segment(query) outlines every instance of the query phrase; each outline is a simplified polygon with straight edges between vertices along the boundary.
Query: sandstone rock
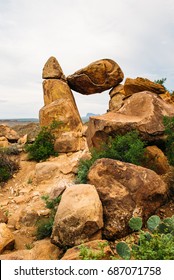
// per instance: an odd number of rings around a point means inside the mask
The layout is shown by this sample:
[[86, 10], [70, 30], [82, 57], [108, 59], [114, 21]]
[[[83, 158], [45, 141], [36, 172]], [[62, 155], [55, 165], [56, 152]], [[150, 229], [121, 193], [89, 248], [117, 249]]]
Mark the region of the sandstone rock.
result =
[[123, 94], [117, 94], [113, 96], [109, 102], [109, 111], [116, 111], [118, 110], [123, 106], [125, 97]]
[[56, 246], [50, 243], [50, 239], [45, 239], [43, 240], [38, 241], [34, 243], [33, 244], [33, 248], [29, 250], [22, 250], [14, 251], [14, 252], [2, 255], [0, 255], [0, 260], [57, 260], [59, 257], [61, 253], [61, 250]]
[[174, 105], [174, 99], [172, 95], [167, 91], [163, 94], [159, 94], [160, 97], [166, 102]]
[[14, 236], [10, 230], [5, 223], [0, 223], [0, 254], [6, 249], [13, 249], [15, 240], [14, 241]]
[[166, 173], [169, 172], [170, 168], [167, 158], [161, 150], [156, 146], [149, 146], [145, 148], [145, 156], [146, 158], [144, 166], [147, 168], [154, 170], [157, 174], [161, 175]]
[[[96, 240], [88, 242], [82, 244], [90, 250], [95, 254], [100, 254], [101, 252], [100, 246], [103, 244], [104, 248], [104, 257], [102, 258], [103, 260], [110, 259], [110, 258], [113, 254], [113, 253], [109, 245], [107, 245], [107, 241], [105, 240]], [[61, 259], [62, 260], [80, 260], [83, 258], [80, 255], [80, 246], [75, 246], [75, 247], [68, 249], [64, 255]]]
[[103, 225], [102, 211], [102, 207], [101, 202], [96, 191], [95, 187], [91, 185], [75, 185], [71, 187], [66, 189], [62, 196], [61, 201], [58, 207], [54, 222], [52, 234], [51, 239], [53, 243], [61, 247], [66, 246], [74, 246], [90, 240], [95, 238]]
[[68, 99], [61, 98], [57, 100], [48, 105], [44, 106], [40, 111], [40, 116], [39, 114], [40, 120], [40, 125], [43, 126], [49, 126], [54, 120], [63, 122], [62, 123], [62, 125], [58, 127], [54, 136], [59, 137], [62, 132], [77, 131], [75, 132], [81, 131], [82, 127], [82, 123], [79, 115], [73, 103]]
[[73, 94], [72, 94], [71, 90], [66, 82], [61, 80], [53, 79], [48, 79], [43, 81], [44, 102], [45, 105], [48, 105], [54, 101], [58, 99], [62, 98], [66, 100], [67, 99], [71, 100], [74, 105], [75, 108], [77, 108], [76, 105]]
[[0, 208], [0, 223], [7, 223], [8, 219], [8, 218], [2, 210]]
[[0, 148], [7, 148], [9, 145], [9, 143], [6, 137], [2, 136], [0, 138]]
[[125, 236], [129, 233], [128, 222], [131, 217], [136, 215], [141, 216], [145, 220], [154, 213], [156, 209], [166, 201], [167, 195], [167, 186], [160, 177], [153, 171], [139, 166], [110, 159], [99, 159], [94, 164], [89, 171], [88, 175], [89, 183], [95, 185], [103, 206], [104, 216], [104, 226], [103, 233], [106, 239], [113, 239]]
[[28, 137], [26, 133], [24, 136], [19, 138], [18, 143], [18, 144], [23, 145], [25, 145], [27, 143]]
[[56, 139], [54, 146], [55, 151], [63, 153], [76, 152], [82, 150], [83, 150], [87, 147], [86, 138], [81, 136], [83, 135], [80, 133], [75, 132], [71, 131], [73, 132], [65, 132], [61, 134], [61, 136]]
[[125, 95], [124, 88], [125, 87], [121, 84], [118, 85], [114, 87], [110, 90], [109, 94], [111, 98], [118, 94], [122, 94]]
[[149, 91], [158, 94], [164, 94], [166, 91], [164, 87], [164, 86], [161, 85], [151, 81], [145, 78], [138, 77], [135, 79], [127, 78], [124, 85], [124, 91], [127, 97], [128, 96], [138, 92], [144, 91], [145, 94], [145, 91]]
[[94, 116], [90, 118], [87, 133], [87, 141], [89, 147], [99, 147], [102, 142], [107, 140], [108, 136], [111, 136], [119, 134], [124, 134], [127, 132], [135, 129], [139, 131], [142, 138], [147, 141], [153, 141], [163, 139], [164, 130], [163, 119], [163, 115], [170, 116], [174, 116], [174, 112], [173, 105], [169, 104], [165, 102], [154, 93], [146, 92], [140, 92], [132, 95], [132, 96], [125, 100], [124, 105], [116, 112], [110, 112], [100, 116]]
[[50, 57], [44, 66], [42, 74], [42, 78], [45, 79], [49, 79], [53, 78], [58, 79], [63, 79], [64, 81], [65, 77], [62, 70], [60, 65], [59, 64], [56, 58], [52, 56], [53, 57]]
[[19, 140], [19, 135], [11, 128], [6, 125], [0, 125], [0, 137], [4, 137], [11, 142], [17, 142], [18, 138]]
[[79, 70], [73, 74], [67, 77], [68, 82], [71, 88], [76, 91], [86, 95], [97, 93], [99, 93], [119, 84], [123, 79], [124, 77], [123, 73], [121, 69], [117, 63], [110, 59], [102, 59], [92, 63], [86, 67], [82, 69]]

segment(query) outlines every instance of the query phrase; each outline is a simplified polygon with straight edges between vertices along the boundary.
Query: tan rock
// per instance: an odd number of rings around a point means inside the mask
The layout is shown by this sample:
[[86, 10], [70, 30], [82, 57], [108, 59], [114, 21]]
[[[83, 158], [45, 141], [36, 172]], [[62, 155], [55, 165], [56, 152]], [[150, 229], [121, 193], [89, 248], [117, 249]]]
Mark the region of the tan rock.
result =
[[124, 134], [127, 132], [135, 129], [139, 131], [141, 136], [144, 140], [151, 141], [162, 139], [164, 134], [163, 116], [174, 116], [173, 105], [169, 104], [165, 102], [154, 93], [146, 92], [140, 92], [132, 95], [132, 96], [125, 100], [124, 105], [116, 112], [110, 112], [103, 115], [98, 116], [94, 116], [90, 118], [87, 132], [87, 138], [88, 146], [91, 147], [93, 146], [99, 148], [102, 142], [104, 142], [109, 138], [107, 137], [119, 134]]
[[42, 76], [43, 79], [49, 79], [53, 78], [58, 79], [63, 79], [64, 81], [65, 77], [62, 70], [60, 65], [55, 57], [51, 56], [45, 64], [43, 69]]
[[31, 244], [33, 246], [32, 249], [25, 250], [21, 250], [15, 251], [14, 252], [2, 255], [0, 255], [0, 259], [3, 260], [57, 260], [62, 253], [60, 249], [56, 246], [52, 244], [51, 245], [50, 239], [44, 239]]
[[86, 184], [86, 185], [80, 184], [82, 185], [75, 185], [66, 189], [62, 196], [61, 202], [58, 207], [54, 222], [52, 234], [51, 239], [53, 243], [61, 247], [66, 246], [74, 246], [90, 240], [94, 238], [103, 226], [103, 215], [101, 202], [94, 186]]
[[15, 241], [14, 236], [10, 230], [5, 223], [0, 223], [0, 254], [6, 249], [13, 249]]
[[40, 125], [43, 126], [49, 126], [54, 120], [63, 122], [62, 123], [62, 125], [58, 127], [57, 132], [56, 130], [55, 136], [59, 137], [62, 132], [75, 131], [81, 131], [82, 127], [82, 123], [79, 115], [71, 100], [62, 98], [55, 101], [48, 105], [43, 107], [40, 111], [39, 115], [40, 119]]
[[88, 175], [89, 183], [95, 185], [103, 206], [104, 216], [104, 226], [103, 233], [106, 239], [113, 239], [128, 235], [129, 230], [128, 227], [128, 222], [131, 217], [135, 215], [141, 216], [145, 220], [154, 213], [157, 208], [164, 204], [167, 198], [167, 186], [161, 178], [153, 171], [139, 166], [110, 159], [99, 159], [94, 164], [89, 171]]
[[161, 175], [166, 173], [169, 172], [170, 168], [167, 158], [161, 150], [156, 146], [149, 146], [145, 148], [145, 155], [146, 159], [144, 164], [143, 165], [147, 168], [154, 170], [157, 174]]
[[11, 128], [6, 125], [0, 125], [0, 137], [5, 137], [7, 140], [15, 142], [16, 140], [16, 143], [19, 138], [19, 135]]
[[114, 95], [109, 102], [109, 111], [116, 111], [118, 110], [123, 106], [125, 97], [124, 95], [119, 93], [119, 94]]
[[84, 150], [86, 147], [87, 146], [86, 139], [85, 137], [82, 137], [82, 135], [76, 132], [70, 131], [69, 132], [65, 132], [61, 134], [61, 136], [56, 139], [54, 147], [55, 151], [63, 153], [76, 152], [82, 150]]
[[142, 90], [145, 94], [145, 91], [149, 91], [158, 94], [164, 94], [166, 91], [164, 87], [164, 86], [161, 85], [151, 81], [145, 78], [138, 77], [135, 79], [127, 78], [124, 85], [124, 91], [127, 97], [128, 96], [138, 92], [142, 92]]
[[26, 144], [28, 139], [28, 135], [26, 133], [24, 136], [19, 138], [18, 143], [18, 144], [23, 145], [25, 145]]
[[[96, 240], [88, 242], [87, 242], [82, 245], [89, 249], [89, 251], [92, 251], [93, 255], [99, 255], [101, 252], [101, 244], [104, 248], [103, 252], [104, 254], [105, 255], [101, 258], [98, 258], [104, 260], [110, 259], [110, 258], [113, 254], [111, 249], [106, 240]], [[82, 258], [82, 256], [80, 256], [80, 246], [75, 246], [75, 247], [68, 249], [64, 255], [61, 259], [62, 260], [81, 260]]]
[[2, 136], [0, 138], [0, 148], [7, 148], [9, 145], [9, 143], [6, 137]]
[[121, 93], [121, 94], [125, 95], [124, 88], [125, 87], [121, 84], [118, 85], [114, 87], [110, 90], [109, 94], [111, 98], [115, 96], [116, 95]]
[[58, 99], [62, 98], [66, 100], [67, 99], [71, 100], [74, 105], [74, 107], [77, 107], [75, 102], [74, 97], [69, 86], [68, 85], [65, 81], [54, 79], [48, 79], [43, 81], [44, 102], [45, 105], [48, 105], [54, 101]]
[[0, 208], [0, 223], [7, 223], [8, 219], [7, 215], [5, 215], [5, 214]]
[[86, 95], [97, 93], [99, 93], [119, 84], [123, 79], [124, 77], [123, 73], [121, 69], [117, 63], [110, 59], [101, 59], [90, 64], [86, 67], [82, 69], [79, 70], [73, 74], [67, 77], [68, 82], [71, 88], [76, 91]]
[[158, 95], [166, 102], [174, 105], [174, 99], [172, 95], [167, 91], [163, 94]]

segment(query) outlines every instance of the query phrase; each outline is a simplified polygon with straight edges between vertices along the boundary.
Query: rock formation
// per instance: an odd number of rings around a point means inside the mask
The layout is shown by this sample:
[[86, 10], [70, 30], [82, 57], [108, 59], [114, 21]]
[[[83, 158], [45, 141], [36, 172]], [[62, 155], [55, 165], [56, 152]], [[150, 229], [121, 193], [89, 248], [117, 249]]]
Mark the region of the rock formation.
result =
[[79, 70], [73, 74], [67, 77], [68, 83], [72, 89], [83, 94], [87, 95], [97, 93], [99, 93], [117, 85], [123, 80], [124, 76], [122, 71], [118, 64], [114, 61], [110, 59], [101, 59], [90, 64], [86, 67]]
[[44, 107], [40, 110], [39, 117], [41, 126], [49, 126], [53, 121], [57, 121], [62, 123], [54, 132], [56, 140], [55, 146], [55, 150], [59, 152], [74, 152], [85, 148], [85, 140], [82, 134], [82, 123], [75, 101], [74, 97], [66, 81], [65, 77], [61, 68], [57, 60], [52, 56], [46, 63], [44, 67], [42, 77], [47, 80], [43, 80], [44, 102]]

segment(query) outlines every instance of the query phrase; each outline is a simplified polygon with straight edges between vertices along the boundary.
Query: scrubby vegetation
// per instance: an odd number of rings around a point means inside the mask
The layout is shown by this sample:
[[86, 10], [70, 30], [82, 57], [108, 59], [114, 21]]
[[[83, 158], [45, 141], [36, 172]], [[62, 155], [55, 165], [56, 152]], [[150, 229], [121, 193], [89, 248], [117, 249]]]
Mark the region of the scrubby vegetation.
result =
[[118, 160], [131, 163], [138, 165], [141, 164], [144, 158], [144, 152], [145, 142], [144, 142], [140, 139], [137, 131], [131, 131], [133, 132], [129, 132], [124, 135], [118, 135], [114, 138], [109, 138], [109, 140], [107, 144], [103, 144], [100, 150], [93, 149], [91, 152], [91, 159], [83, 160], [81, 160], [79, 165], [77, 177], [77, 183], [86, 183], [87, 181], [87, 176], [89, 169], [96, 160], [100, 158], [109, 158]]
[[130, 259], [130, 258], [138, 260], [174, 260], [174, 216], [161, 220], [158, 216], [154, 215], [149, 218], [147, 222], [147, 227], [145, 230], [141, 230], [142, 226], [141, 218], [137, 217], [130, 220], [129, 225], [131, 229], [139, 232], [139, 237], [138, 242], [130, 246], [125, 242], [121, 242], [117, 243], [116, 248], [117, 252], [121, 258], [126, 259]]
[[80, 259], [85, 260], [100, 260], [106, 258], [106, 255], [104, 250], [107, 245], [108, 247], [108, 242], [99, 242], [98, 245], [98, 250], [96, 250], [94, 251], [93, 249], [89, 248], [83, 244], [82, 243], [79, 247], [80, 250], [79, 255]]
[[45, 201], [45, 207], [51, 210], [49, 216], [44, 218], [44, 219], [39, 220], [36, 225], [37, 225], [36, 238], [39, 240], [43, 239], [47, 237], [51, 236], [53, 224], [54, 223], [54, 219], [59, 202], [60, 204], [61, 196], [59, 196], [54, 199], [50, 199], [48, 195], [40, 197]]
[[0, 184], [2, 184], [7, 181], [12, 177], [15, 172], [19, 170], [19, 165], [17, 161], [16, 160], [12, 160], [8, 154], [3, 150], [0, 150]]
[[33, 160], [39, 162], [39, 161], [43, 161], [47, 159], [51, 156], [57, 156], [58, 154], [54, 149], [55, 137], [53, 133], [56, 128], [63, 123], [55, 121], [49, 126], [47, 127], [42, 127], [40, 131], [33, 144], [27, 145], [26, 146], [26, 151], [28, 152], [28, 156], [29, 160]]
[[163, 123], [164, 123], [166, 139], [165, 143], [166, 147], [166, 153], [169, 163], [174, 166], [174, 117], [170, 117], [164, 116]]

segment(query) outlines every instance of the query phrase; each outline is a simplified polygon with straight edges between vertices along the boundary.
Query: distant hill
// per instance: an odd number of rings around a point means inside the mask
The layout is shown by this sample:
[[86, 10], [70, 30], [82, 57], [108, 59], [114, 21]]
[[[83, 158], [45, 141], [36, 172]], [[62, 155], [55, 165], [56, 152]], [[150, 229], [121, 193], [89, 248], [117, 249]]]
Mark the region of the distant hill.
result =
[[88, 122], [90, 117], [93, 116], [97, 116], [100, 114], [88, 113], [87, 112], [86, 116], [83, 116], [81, 117], [83, 122]]
[[0, 124], [8, 125], [8, 126], [23, 125], [31, 123], [38, 123], [39, 121], [39, 119], [35, 118], [18, 118], [20, 119], [16, 118], [17, 119], [13, 118], [15, 119], [0, 119]]

